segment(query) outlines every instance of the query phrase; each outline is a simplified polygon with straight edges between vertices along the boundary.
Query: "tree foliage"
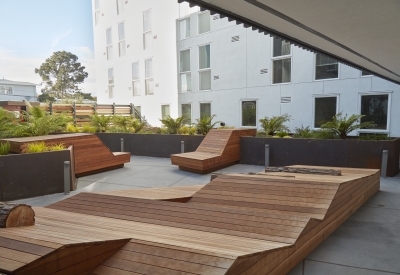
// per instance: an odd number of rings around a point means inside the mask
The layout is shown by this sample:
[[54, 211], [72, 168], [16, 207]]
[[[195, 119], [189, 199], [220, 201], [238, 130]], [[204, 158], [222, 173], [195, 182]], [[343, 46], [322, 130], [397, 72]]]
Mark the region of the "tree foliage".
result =
[[288, 127], [284, 125], [285, 122], [289, 122], [291, 120], [291, 116], [287, 115], [289, 114], [283, 114], [285, 115], [277, 116], [272, 116], [271, 118], [265, 117], [259, 120], [260, 124], [261, 122], [261, 127], [263, 128], [267, 135], [273, 135], [277, 132], [285, 132], [289, 131]]
[[46, 92], [41, 92], [43, 93], [38, 96], [38, 101], [41, 102], [49, 103], [50, 102], [55, 102], [55, 98], [48, 93]]
[[361, 118], [365, 116], [363, 115], [356, 115], [354, 114], [347, 118], [347, 114], [343, 117], [342, 112], [340, 112], [333, 117], [331, 121], [321, 125], [321, 128], [332, 132], [336, 134], [342, 139], [346, 139], [349, 133], [357, 129], [368, 128], [372, 128], [376, 126], [377, 125], [373, 122], [364, 122], [360, 123]]
[[199, 119], [196, 119], [197, 122], [196, 127], [199, 134], [206, 135], [210, 130], [214, 128], [216, 124], [221, 122], [222, 121], [217, 121], [213, 123], [212, 122], [213, 118], [217, 115], [213, 115], [211, 116], [206, 115]]
[[79, 91], [79, 89], [77, 85], [83, 83], [88, 76], [88, 72], [85, 72], [85, 67], [80, 65], [82, 64], [78, 61], [78, 57], [70, 52], [63, 51], [59, 51], [53, 53], [51, 57], [47, 59], [44, 63], [42, 63], [39, 69], [35, 68], [35, 73], [39, 74], [46, 85], [46, 91], [52, 93], [58, 98], [65, 98], [66, 94], [70, 94]]
[[185, 124], [185, 120], [184, 116], [179, 117], [176, 119], [174, 119], [168, 115], [165, 119], [160, 119], [161, 123], [167, 128], [167, 133], [170, 134], [177, 134], [179, 129]]
[[0, 106], [0, 138], [5, 138], [13, 136], [13, 133], [14, 129], [18, 124], [18, 120], [16, 116], [13, 112], [8, 111]]

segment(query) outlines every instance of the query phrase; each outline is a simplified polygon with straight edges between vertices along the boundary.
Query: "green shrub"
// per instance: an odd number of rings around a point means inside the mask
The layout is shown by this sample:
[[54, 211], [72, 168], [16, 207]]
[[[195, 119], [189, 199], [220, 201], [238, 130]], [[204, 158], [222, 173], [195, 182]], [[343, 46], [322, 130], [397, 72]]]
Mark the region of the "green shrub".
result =
[[6, 143], [0, 143], [0, 155], [8, 155], [8, 154], [10, 150], [10, 146], [9, 142], [4, 142]]
[[277, 132], [276, 135], [277, 136], [281, 137], [282, 138], [288, 136], [288, 133], [284, 131], [279, 131], [281, 132]]
[[338, 139], [339, 137], [335, 132], [328, 130], [324, 129], [321, 129], [313, 131], [312, 138], [319, 139]]
[[216, 124], [221, 122], [222, 121], [217, 121], [213, 123], [212, 122], [213, 118], [217, 115], [213, 115], [211, 116], [206, 115], [199, 119], [196, 119], [197, 122], [196, 127], [198, 133], [204, 135], [206, 135], [210, 130], [214, 128]]
[[196, 127], [192, 127], [185, 125], [181, 127], [177, 132], [178, 134], [187, 135], [195, 135], [197, 131], [197, 128]]
[[43, 142], [36, 142], [27, 144], [27, 146], [25, 152], [28, 153], [36, 153], [48, 151], [48, 148], [46, 144], [42, 141]]
[[311, 138], [315, 137], [315, 131], [310, 129], [310, 127], [309, 126], [305, 127], [304, 128], [302, 124], [301, 128], [295, 128], [295, 132], [293, 136], [296, 138]]
[[235, 129], [235, 127], [233, 126], [221, 126], [216, 129]]
[[368, 133], [364, 133], [366, 134], [362, 134], [357, 138], [360, 140], [390, 140], [392, 139], [389, 134], [384, 134]]
[[177, 134], [179, 129], [184, 125], [185, 118], [183, 116], [176, 118], [178, 119], [173, 119], [172, 117], [168, 116], [167, 115], [165, 119], [160, 119], [160, 120], [165, 127], [166, 129], [168, 134]]
[[94, 133], [96, 132], [96, 128], [91, 126], [88, 124], [84, 124], [82, 127], [81, 131], [85, 133]]
[[16, 127], [17, 124], [18, 126], [18, 120], [15, 114], [15, 113], [5, 110], [4, 108], [0, 107], [0, 138], [5, 138], [14, 136], [14, 132]]
[[56, 151], [65, 150], [66, 148], [64, 144], [62, 143], [61, 143], [57, 145], [48, 146], [48, 151]]
[[265, 131], [257, 131], [256, 136], [259, 137], [266, 137], [267, 136]]
[[66, 132], [72, 132], [72, 133], [76, 132], [80, 132], [80, 129], [72, 124], [68, 124], [66, 128]]
[[375, 127], [377, 125], [373, 123], [375, 122], [360, 122], [361, 118], [365, 116], [363, 115], [356, 115], [354, 114], [347, 118], [347, 113], [344, 117], [341, 112], [340, 112], [333, 117], [331, 121], [321, 125], [321, 128], [334, 133], [342, 139], [346, 139], [347, 138], [349, 133], [356, 129], [369, 128]]
[[96, 132], [106, 132], [111, 126], [112, 121], [113, 117], [111, 116], [98, 115], [98, 114], [96, 111], [95, 114], [90, 118], [92, 127], [93, 126], [94, 128], [95, 126]]
[[288, 127], [284, 125], [285, 122], [289, 122], [291, 120], [291, 116], [287, 115], [289, 114], [285, 114], [283, 115], [270, 117], [272, 118], [264, 117], [265, 118], [259, 120], [263, 129], [267, 134], [268, 135], [273, 135], [277, 132], [285, 132], [289, 131]]

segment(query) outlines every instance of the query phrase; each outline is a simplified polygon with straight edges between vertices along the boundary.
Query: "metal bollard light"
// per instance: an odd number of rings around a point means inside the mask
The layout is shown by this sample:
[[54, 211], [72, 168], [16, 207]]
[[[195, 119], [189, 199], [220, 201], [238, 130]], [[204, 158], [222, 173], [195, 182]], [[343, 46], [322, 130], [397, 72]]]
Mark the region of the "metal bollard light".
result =
[[120, 139], [121, 143], [121, 152], [124, 152], [124, 139], [122, 138]]
[[388, 155], [388, 150], [383, 150], [382, 156], [381, 171], [381, 177], [386, 177], [387, 173], [387, 169]]
[[64, 194], [67, 195], [70, 193], [70, 175], [71, 171], [70, 166], [70, 161], [64, 161]]
[[269, 152], [269, 146], [267, 143], [265, 146], [265, 167], [268, 167], [269, 165], [269, 159], [270, 161]]
[[184, 153], [185, 152], [184, 147], [184, 141], [181, 141], [181, 153]]

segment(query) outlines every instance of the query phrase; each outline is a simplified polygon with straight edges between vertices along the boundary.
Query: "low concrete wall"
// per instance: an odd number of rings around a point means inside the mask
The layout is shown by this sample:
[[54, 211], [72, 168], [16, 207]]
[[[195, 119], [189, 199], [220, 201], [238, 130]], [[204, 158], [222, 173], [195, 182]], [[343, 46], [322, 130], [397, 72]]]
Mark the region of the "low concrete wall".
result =
[[185, 147], [185, 152], [191, 152], [196, 150], [204, 138], [204, 136], [198, 135], [194, 136], [186, 135], [138, 134], [110, 133], [95, 133], [112, 152], [119, 152], [121, 149], [121, 144], [120, 139], [124, 137], [124, 151], [129, 152], [133, 155], [141, 156], [160, 157], [169, 158], [171, 154], [181, 153], [181, 141], [184, 141]]
[[388, 150], [389, 154], [387, 172], [387, 176], [394, 176], [399, 173], [399, 161], [400, 139], [379, 141], [364, 141], [352, 139], [340, 140], [317, 140], [292, 138], [294, 139], [274, 138], [241, 137], [241, 159], [240, 163], [245, 164], [260, 165], [264, 165], [265, 144], [269, 144], [270, 148], [270, 166], [282, 166], [299, 164], [304, 165], [331, 166], [361, 168], [370, 168], [381, 169], [382, 153], [383, 150]]
[[61, 150], [63, 151], [58, 151], [28, 154], [19, 154], [3, 156], [0, 156], [0, 201], [8, 201], [64, 192], [64, 161], [71, 161], [69, 150]]

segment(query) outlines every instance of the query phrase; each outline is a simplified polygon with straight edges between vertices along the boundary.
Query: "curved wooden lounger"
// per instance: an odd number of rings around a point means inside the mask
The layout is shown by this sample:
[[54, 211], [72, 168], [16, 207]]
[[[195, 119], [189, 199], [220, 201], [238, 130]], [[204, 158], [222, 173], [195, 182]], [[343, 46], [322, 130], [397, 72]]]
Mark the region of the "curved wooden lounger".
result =
[[256, 136], [256, 129], [212, 129], [206, 136], [195, 152], [184, 153], [180, 154], [171, 154], [171, 163], [179, 166], [179, 169], [204, 174], [235, 164], [240, 160], [240, 136]]
[[[46, 264], [56, 267], [63, 262], [69, 268], [76, 266], [76, 274], [121, 274], [125, 275], [148, 274], [227, 274], [231, 275], [246, 274], [285, 274], [313, 250], [378, 190], [380, 177], [378, 170], [340, 168], [342, 176], [297, 174], [283, 172], [252, 174], [221, 174], [195, 193], [184, 203], [165, 201], [171, 198], [177, 199], [176, 194], [157, 188], [149, 191], [139, 190], [137, 199], [132, 191], [120, 197], [116, 191], [109, 194], [82, 193], [44, 208], [34, 208], [36, 215], [36, 226], [0, 230], [0, 270], [8, 274], [24, 274], [17, 271], [34, 264], [36, 268]], [[56, 243], [77, 243], [108, 241], [111, 249], [103, 248], [102, 253], [98, 252], [93, 260], [97, 267], [89, 266], [83, 272], [81, 261], [66, 251], [65, 255], [51, 258], [50, 250], [38, 250], [38, 246], [51, 247]], [[72, 274], [43, 268], [40, 273], [24, 273], [29, 274]], [[185, 196], [199, 187], [174, 189]], [[4, 269], [11, 260], [13, 264], [19, 263], [19, 269]], [[153, 195], [160, 200], [142, 199]], [[105, 261], [98, 265], [100, 254]], [[72, 258], [68, 261], [63, 261], [67, 256]], [[131, 239], [124, 246], [125, 239]], [[25, 258], [20, 257], [23, 251]]]
[[124, 163], [130, 162], [130, 153], [120, 152], [111, 152], [107, 146], [94, 134], [82, 133], [74, 133], [72, 134], [64, 134], [43, 136], [2, 139], [2, 141], [8, 141], [10, 144], [10, 152], [17, 153], [23, 153], [26, 149], [28, 143], [44, 141], [46, 145], [56, 145], [62, 143], [67, 147], [73, 145], [73, 151], [76, 177], [78, 177], [112, 169], [124, 167]]

